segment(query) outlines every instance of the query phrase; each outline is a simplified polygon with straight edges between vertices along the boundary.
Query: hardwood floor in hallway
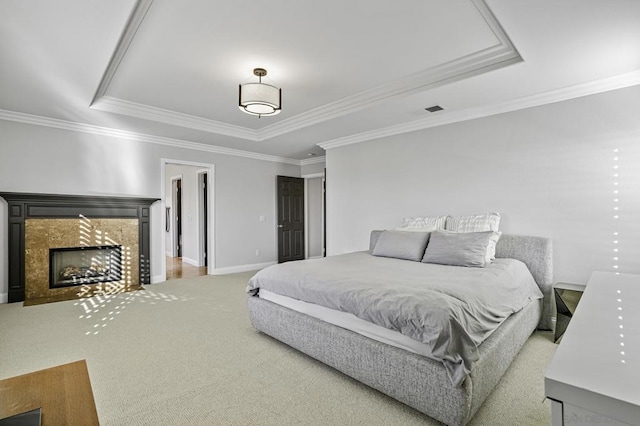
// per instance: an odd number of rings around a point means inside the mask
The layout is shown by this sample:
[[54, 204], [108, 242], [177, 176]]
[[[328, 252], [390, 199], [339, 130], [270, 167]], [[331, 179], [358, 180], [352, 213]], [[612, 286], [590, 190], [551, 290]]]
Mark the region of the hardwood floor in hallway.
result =
[[193, 266], [182, 261], [182, 258], [176, 257], [177, 258], [170, 257], [166, 257], [166, 279], [168, 280], [181, 278], [194, 277], [205, 275], [207, 275], [207, 266], [199, 267]]

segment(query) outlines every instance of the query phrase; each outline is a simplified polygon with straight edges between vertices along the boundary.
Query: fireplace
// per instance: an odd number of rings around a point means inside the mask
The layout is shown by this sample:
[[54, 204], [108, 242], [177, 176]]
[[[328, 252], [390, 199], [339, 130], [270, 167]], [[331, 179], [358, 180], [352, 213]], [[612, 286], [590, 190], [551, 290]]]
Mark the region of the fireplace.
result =
[[101, 294], [142, 289], [141, 284], [150, 284], [150, 206], [158, 199], [144, 198], [42, 194], [14, 193], [0, 193], [8, 204], [8, 299], [9, 303], [24, 301], [26, 305], [81, 298]]
[[68, 287], [107, 282], [121, 281], [123, 267], [122, 246], [118, 245], [94, 246], [55, 248], [49, 248], [49, 288]]

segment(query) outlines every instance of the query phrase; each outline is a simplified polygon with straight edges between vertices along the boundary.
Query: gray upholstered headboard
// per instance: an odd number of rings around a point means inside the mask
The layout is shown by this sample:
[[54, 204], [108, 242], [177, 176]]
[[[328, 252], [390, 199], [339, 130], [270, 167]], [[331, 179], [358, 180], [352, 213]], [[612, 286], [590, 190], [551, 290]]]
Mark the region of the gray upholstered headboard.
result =
[[519, 260], [526, 264], [542, 292], [544, 296], [542, 317], [540, 322], [538, 328], [546, 330], [553, 330], [553, 318], [556, 312], [555, 307], [555, 298], [553, 292], [553, 275], [552, 242], [550, 238], [541, 237], [509, 235], [503, 234], [500, 238], [496, 246], [496, 258], [511, 258]]
[[[538, 328], [545, 330], [553, 330], [553, 321], [552, 319], [555, 315], [555, 300], [553, 292], [553, 273], [552, 250], [552, 239], [541, 237], [510, 235], [503, 234], [500, 238], [496, 246], [496, 258], [511, 258], [519, 260], [526, 264], [536, 282], [544, 295], [542, 316]], [[382, 230], [372, 230], [370, 237], [370, 250], [373, 250]]]

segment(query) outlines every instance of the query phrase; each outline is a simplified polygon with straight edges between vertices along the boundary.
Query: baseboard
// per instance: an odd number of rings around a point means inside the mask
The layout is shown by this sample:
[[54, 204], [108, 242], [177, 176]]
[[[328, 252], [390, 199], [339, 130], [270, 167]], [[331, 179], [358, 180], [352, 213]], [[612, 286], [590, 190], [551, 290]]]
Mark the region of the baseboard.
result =
[[306, 258], [309, 259], [319, 259], [325, 257], [321, 255], [317, 256], [313, 256]]
[[241, 272], [245, 272], [263, 269], [269, 266], [276, 264], [278, 262], [273, 261], [269, 262], [256, 264], [251, 264], [220, 268], [215, 268], [212, 273], [212, 275], [221, 275]]
[[173, 253], [169, 251], [166, 251], [166, 257], [173, 257]]
[[193, 266], [200, 267], [199, 262], [196, 260], [192, 260], [194, 259], [187, 258], [183, 256], [182, 258], [182, 262], [186, 263]]
[[159, 283], [162, 282], [166, 281], [166, 276], [158, 275], [154, 276], [152, 276], [150, 280], [151, 284]]
[[8, 293], [0, 293], [0, 304], [4, 304], [8, 303]]

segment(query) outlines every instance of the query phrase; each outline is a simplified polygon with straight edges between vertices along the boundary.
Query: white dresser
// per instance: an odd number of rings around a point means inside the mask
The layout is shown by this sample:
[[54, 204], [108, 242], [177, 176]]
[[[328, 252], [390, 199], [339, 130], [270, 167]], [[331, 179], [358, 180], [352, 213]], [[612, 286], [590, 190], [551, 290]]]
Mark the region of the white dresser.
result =
[[552, 425], [640, 425], [640, 275], [594, 272], [588, 282], [584, 293], [545, 375], [545, 394], [552, 402]]

